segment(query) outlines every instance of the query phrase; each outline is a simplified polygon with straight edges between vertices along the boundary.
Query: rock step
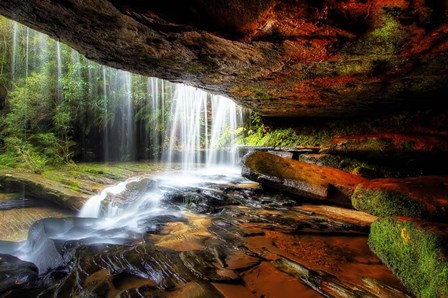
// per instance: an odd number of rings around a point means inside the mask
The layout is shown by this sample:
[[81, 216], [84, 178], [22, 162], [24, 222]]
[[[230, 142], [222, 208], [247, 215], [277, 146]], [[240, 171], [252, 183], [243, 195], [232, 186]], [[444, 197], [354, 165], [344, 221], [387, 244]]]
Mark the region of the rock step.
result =
[[355, 157], [373, 161], [379, 161], [383, 164], [397, 165], [398, 167], [415, 168], [420, 169], [432, 174], [446, 173], [446, 167], [442, 166], [448, 162], [448, 137], [440, 135], [412, 134], [381, 133], [383, 134], [361, 135], [334, 138], [322, 146], [320, 153], [334, 154]]
[[350, 199], [357, 185], [367, 180], [363, 178], [340, 170], [331, 168], [318, 166], [311, 164], [284, 158], [271, 154], [263, 152], [256, 152], [246, 155], [243, 161], [242, 175], [247, 178], [261, 183], [261, 184], [312, 199], [316, 199], [334, 203], [344, 206], [351, 207]]
[[364, 182], [357, 186], [352, 198], [352, 204], [356, 209], [378, 216], [407, 216], [447, 222], [448, 220], [448, 177], [430, 176], [417, 177], [398, 179], [377, 179]]
[[287, 158], [298, 159], [300, 155], [304, 154], [313, 153], [317, 153], [320, 149], [320, 147], [305, 146], [288, 147], [266, 146], [252, 146], [240, 145], [236, 147], [239, 158], [249, 153], [256, 152], [266, 152], [283, 157]]
[[448, 225], [444, 224], [436, 224], [414, 218], [400, 217], [387, 217], [374, 222], [371, 227], [371, 232], [369, 238], [369, 244], [371, 248], [376, 254], [417, 297], [448, 297]]
[[377, 164], [362, 161], [362, 160], [342, 155], [326, 154], [301, 154], [298, 160], [300, 161], [322, 166], [330, 167], [338, 169], [370, 179], [379, 178], [390, 178], [407, 177], [418, 176], [422, 173], [420, 170], [412, 169], [405, 169], [401, 167], [389, 167]]
[[77, 211], [82, 207], [84, 203], [92, 194], [87, 194], [83, 192], [75, 190], [66, 185], [44, 177], [40, 175], [36, 174], [21, 172], [13, 172], [0, 172], [0, 185], [4, 188], [11, 190], [22, 190], [25, 188], [27, 193], [29, 196], [50, 201], [71, 210]]

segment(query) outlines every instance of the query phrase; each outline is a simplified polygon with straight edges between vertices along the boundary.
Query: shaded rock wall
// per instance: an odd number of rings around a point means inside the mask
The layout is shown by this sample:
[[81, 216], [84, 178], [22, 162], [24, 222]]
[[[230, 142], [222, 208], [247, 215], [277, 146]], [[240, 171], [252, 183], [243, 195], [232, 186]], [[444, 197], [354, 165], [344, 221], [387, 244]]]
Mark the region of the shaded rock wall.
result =
[[441, 102], [448, 92], [447, 81], [448, 41], [447, 6], [445, 1], [299, 1], [276, 0], [264, 1], [217, 0], [209, 1], [191, 0], [149, 1], [95, 0], [77, 1], [5, 0], [0, 3], [0, 13], [59, 39], [75, 48], [92, 60], [111, 66], [200, 87], [213, 92], [228, 95], [242, 105], [269, 116], [350, 116], [412, 106], [426, 106]]

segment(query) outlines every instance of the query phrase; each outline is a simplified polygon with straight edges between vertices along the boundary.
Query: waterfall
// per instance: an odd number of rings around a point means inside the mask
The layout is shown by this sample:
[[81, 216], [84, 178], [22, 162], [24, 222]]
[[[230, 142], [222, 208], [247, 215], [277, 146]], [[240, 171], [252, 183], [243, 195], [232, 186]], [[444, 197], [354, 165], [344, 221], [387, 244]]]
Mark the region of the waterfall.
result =
[[[241, 123], [241, 110], [229, 99], [222, 96], [212, 95], [200, 89], [155, 78], [146, 78], [123, 71], [99, 65], [86, 59], [75, 51], [41, 33], [14, 22], [12, 28], [12, 58], [11, 77], [18, 83], [20, 78], [27, 90], [28, 79], [36, 74], [40, 75], [43, 99], [49, 101], [62, 111], [70, 109], [75, 110], [80, 122], [75, 128], [77, 137], [81, 145], [82, 160], [99, 160], [112, 161], [146, 159], [163, 162], [188, 170], [206, 166], [209, 167], [218, 165], [235, 164], [236, 160], [231, 149], [236, 129]], [[54, 92], [48, 87], [53, 86]]]
[[136, 129], [134, 119], [134, 111], [132, 93], [132, 75], [128, 72], [114, 69], [106, 67], [102, 67], [101, 77], [103, 82], [102, 84], [104, 103], [104, 111], [106, 118], [104, 137], [105, 161], [116, 160], [135, 160], [136, 156], [136, 146], [135, 133]]
[[235, 103], [229, 99], [223, 96], [211, 95], [199, 89], [179, 84], [176, 84], [172, 103], [171, 114], [173, 118], [170, 124], [170, 138], [169, 147], [166, 159], [167, 163], [181, 162], [183, 170], [190, 170], [198, 167], [198, 164], [204, 163], [208, 167], [212, 166], [235, 165], [236, 161], [235, 152], [229, 148], [234, 142], [236, 136], [235, 132], [242, 119], [242, 109], [237, 107]]
[[62, 100], [63, 96], [63, 91], [62, 78], [63, 80], [62, 66], [63, 64], [61, 50], [61, 46], [59, 41], [57, 41], [56, 43], [56, 47], [57, 67], [57, 97], [59, 104]]
[[18, 33], [19, 29], [18, 24], [17, 22], [13, 22], [13, 35], [12, 44], [13, 42], [12, 49], [12, 53], [11, 57], [12, 57], [11, 65], [12, 81], [15, 82], [16, 82], [16, 73], [17, 69], [16, 63], [17, 63], [16, 59], [18, 50]]
[[[184, 187], [204, 188], [204, 183], [230, 183], [240, 173], [214, 171], [215, 166], [237, 165], [233, 148], [237, 127], [242, 125], [242, 110], [229, 98], [210, 94], [200, 89], [155, 78], [149, 78], [97, 64], [90, 61], [65, 45], [29, 28], [14, 23], [12, 27], [12, 58], [11, 77], [14, 81], [13, 88], [25, 88], [25, 96], [19, 97], [21, 104], [29, 104], [27, 112], [42, 104], [40, 119], [33, 119], [37, 125], [27, 127], [27, 117], [32, 115], [25, 115], [24, 131], [32, 137], [36, 134], [50, 134], [59, 141], [76, 141], [80, 152], [78, 158], [87, 161], [110, 161], [148, 159], [169, 164], [168, 175], [148, 178], [136, 177], [105, 189], [87, 202], [79, 213], [79, 217], [96, 217], [95, 226], [91, 230], [100, 231], [114, 229], [118, 232], [127, 231], [142, 233], [148, 228], [148, 220], [159, 215], [178, 215], [179, 208], [163, 206], [162, 201], [171, 195], [184, 191]], [[56, 116], [62, 117], [59, 127], [56, 121]], [[136, 196], [135, 189], [143, 189]], [[42, 89], [36, 93], [36, 85]], [[65, 132], [59, 128], [65, 125]], [[25, 135], [24, 142], [29, 141]]]
[[[234, 146], [228, 147], [235, 143], [236, 133], [237, 128], [242, 122], [242, 109], [238, 108], [234, 102], [227, 98], [220, 96], [212, 96], [211, 101], [212, 116], [211, 135], [209, 145], [207, 148], [208, 153], [207, 164], [208, 167], [215, 165], [235, 165], [237, 161], [236, 147]], [[227, 148], [221, 148], [222, 146], [227, 144]]]
[[203, 153], [204, 144], [201, 144], [201, 137], [205, 135], [208, 130], [208, 123], [204, 121], [207, 114], [207, 94], [203, 91], [183, 85], [176, 85], [175, 88], [171, 112], [173, 118], [170, 124], [170, 138], [167, 159], [168, 164], [176, 161], [180, 161], [184, 170], [189, 170], [195, 167], [195, 165], [203, 161]]

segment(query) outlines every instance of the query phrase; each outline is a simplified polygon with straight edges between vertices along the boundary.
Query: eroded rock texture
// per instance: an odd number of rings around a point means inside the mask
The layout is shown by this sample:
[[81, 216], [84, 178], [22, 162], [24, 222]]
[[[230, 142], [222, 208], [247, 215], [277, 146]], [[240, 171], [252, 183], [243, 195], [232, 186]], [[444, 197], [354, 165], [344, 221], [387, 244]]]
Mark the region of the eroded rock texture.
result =
[[134, 1], [108, 0], [1, 0], [0, 13], [59, 39], [75, 48], [92, 60], [115, 67], [143, 74], [194, 85], [216, 93], [228, 95], [241, 104], [269, 116], [342, 116], [378, 112], [388, 109], [439, 103], [447, 94], [448, 30], [446, 1], [362, 0], [345, 1], [235, 0], [224, 1], [178, 0]]

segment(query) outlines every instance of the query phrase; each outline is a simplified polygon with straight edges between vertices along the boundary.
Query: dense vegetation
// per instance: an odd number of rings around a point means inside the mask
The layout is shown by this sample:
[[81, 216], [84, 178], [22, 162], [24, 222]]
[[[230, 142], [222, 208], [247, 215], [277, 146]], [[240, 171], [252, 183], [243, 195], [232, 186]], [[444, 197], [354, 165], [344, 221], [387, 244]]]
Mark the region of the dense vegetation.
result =
[[[165, 130], [163, 118], [168, 118], [171, 94], [171, 84], [156, 84], [157, 91], [148, 92], [149, 79], [144, 77], [104, 67], [89, 61], [73, 50], [41, 34], [3, 18], [0, 18], [0, 105], [0, 164], [4, 166], [25, 166], [39, 173], [46, 166], [58, 165], [76, 160], [93, 160], [150, 158], [156, 149], [148, 147], [155, 130], [161, 135]], [[154, 95], [166, 98], [167, 103], [155, 113], [149, 109], [148, 104]], [[144, 144], [136, 144], [134, 148], [119, 148], [125, 139], [139, 139]], [[104, 150], [107, 142], [115, 143], [108, 150]], [[123, 132], [123, 127], [128, 131]]]

